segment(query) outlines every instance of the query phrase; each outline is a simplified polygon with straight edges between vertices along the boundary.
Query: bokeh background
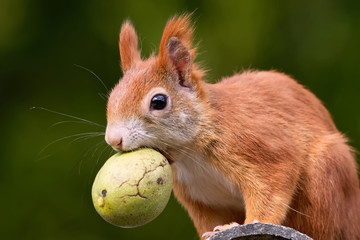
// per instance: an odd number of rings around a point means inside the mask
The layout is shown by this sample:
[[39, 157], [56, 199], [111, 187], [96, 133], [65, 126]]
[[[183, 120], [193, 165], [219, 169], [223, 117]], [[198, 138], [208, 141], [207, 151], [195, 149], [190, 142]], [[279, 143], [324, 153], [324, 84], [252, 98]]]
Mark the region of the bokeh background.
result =
[[[106, 94], [122, 75], [119, 65], [118, 35], [122, 21], [130, 18], [139, 34], [143, 57], [157, 50], [163, 27], [171, 15], [193, 11], [197, 29], [195, 38], [200, 44], [198, 60], [209, 70], [207, 77], [208, 81], [216, 81], [225, 76], [250, 68], [267, 70], [275, 69], [291, 75], [317, 95], [330, 111], [340, 131], [348, 136], [353, 147], [360, 150], [360, 10], [359, 1], [295, 1], [273, 0], [233, 1], [179, 1], [93, 1], [0, 0], [0, 7], [0, 124], [1, 128], [0, 161], [0, 234], [3, 239], [197, 239], [195, 230], [187, 214], [173, 197], [164, 212], [150, 224], [134, 229], [121, 229], [106, 223], [95, 211], [92, 205], [90, 191], [92, 182], [98, 169], [112, 153], [103, 141], [104, 128], [40, 109], [42, 107], [55, 111], [76, 116], [105, 126]], [[99, 76], [105, 84], [106, 89], [95, 76], [84, 67]]]

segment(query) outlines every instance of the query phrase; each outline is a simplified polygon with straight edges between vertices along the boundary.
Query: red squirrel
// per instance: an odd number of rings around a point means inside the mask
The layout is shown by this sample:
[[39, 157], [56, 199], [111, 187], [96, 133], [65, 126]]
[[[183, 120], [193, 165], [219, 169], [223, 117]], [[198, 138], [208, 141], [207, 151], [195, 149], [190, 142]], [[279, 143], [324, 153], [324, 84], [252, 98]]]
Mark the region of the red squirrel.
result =
[[164, 29], [157, 57], [153, 54], [147, 59], [142, 59], [135, 30], [128, 20], [122, 25], [119, 44], [123, 77], [109, 95], [107, 110], [107, 125], [105, 139], [116, 151], [129, 151], [142, 147], [148, 147], [156, 149], [165, 155], [171, 164], [173, 172], [173, 191], [176, 198], [188, 212], [200, 236], [215, 227], [235, 222], [245, 224], [256, 222], [283, 225], [293, 228], [315, 239], [360, 239], [360, 195], [356, 164], [351, 147], [347, 145], [347, 140], [336, 128], [327, 110], [313, 94], [287, 75], [274, 71], [248, 71], [226, 78], [215, 84], [205, 83], [203, 70], [194, 62], [196, 50], [192, 43], [193, 28], [190, 15], [185, 14], [170, 19]]

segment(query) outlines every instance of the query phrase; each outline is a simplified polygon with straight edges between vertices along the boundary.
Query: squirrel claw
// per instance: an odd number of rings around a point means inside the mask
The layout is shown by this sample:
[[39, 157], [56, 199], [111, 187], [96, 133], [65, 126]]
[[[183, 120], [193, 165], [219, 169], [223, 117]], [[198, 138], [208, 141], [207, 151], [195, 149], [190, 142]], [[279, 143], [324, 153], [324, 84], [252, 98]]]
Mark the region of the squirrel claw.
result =
[[229, 229], [233, 227], [238, 226], [239, 224], [235, 222], [231, 222], [233, 223], [222, 225], [217, 226], [212, 230], [215, 232], [223, 231], [227, 229]]
[[206, 232], [202, 235], [202, 238], [206, 237], [206, 240], [208, 239], [215, 234], [221, 231], [223, 231], [239, 225], [239, 224], [235, 222], [231, 222], [233, 223], [222, 225], [217, 226], [212, 230], [214, 231]]
[[211, 236], [215, 234], [215, 232], [205, 232], [202, 236], [202, 238], [205, 238], [205, 240], [209, 239]]

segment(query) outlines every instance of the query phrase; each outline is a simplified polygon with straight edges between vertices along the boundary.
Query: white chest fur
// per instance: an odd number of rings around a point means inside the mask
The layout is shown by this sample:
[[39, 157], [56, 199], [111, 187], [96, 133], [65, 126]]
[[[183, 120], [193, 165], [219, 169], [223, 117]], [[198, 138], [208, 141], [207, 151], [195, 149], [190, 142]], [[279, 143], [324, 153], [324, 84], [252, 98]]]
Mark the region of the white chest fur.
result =
[[241, 193], [238, 188], [235, 187], [220, 173], [199, 156], [191, 156], [191, 158], [183, 156], [173, 163], [177, 171], [177, 180], [186, 185], [187, 190], [192, 199], [206, 204], [207, 205], [217, 207], [228, 207], [241, 210], [244, 209], [244, 201]]

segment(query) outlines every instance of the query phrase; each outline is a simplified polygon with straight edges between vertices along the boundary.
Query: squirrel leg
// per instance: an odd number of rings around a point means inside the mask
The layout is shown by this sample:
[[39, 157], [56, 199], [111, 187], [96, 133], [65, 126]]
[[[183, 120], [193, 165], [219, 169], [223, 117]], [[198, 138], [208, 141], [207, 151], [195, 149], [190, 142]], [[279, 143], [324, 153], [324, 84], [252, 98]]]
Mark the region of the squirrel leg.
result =
[[206, 239], [215, 233], [232, 227], [239, 224], [235, 222], [243, 223], [245, 217], [245, 213], [241, 213], [235, 212], [229, 209], [218, 208], [214, 208], [198, 202], [191, 202], [187, 203], [181, 202], [187, 210], [201, 239]]
[[[244, 197], [246, 208], [246, 216], [244, 224], [247, 224], [256, 222], [265, 223], [269, 223], [277, 225], [281, 225], [285, 219], [288, 211], [290, 207], [292, 197], [295, 191], [295, 184], [292, 185], [288, 183], [279, 184], [279, 181], [277, 186], [265, 184], [263, 190], [259, 191], [260, 190], [251, 189], [244, 193]], [[283, 186], [279, 189], [279, 185]]]
[[204, 233], [213, 229], [217, 226], [227, 224], [233, 222], [243, 223], [245, 216], [245, 212], [235, 211], [231, 209], [216, 207], [209, 206], [203, 203], [195, 201], [189, 197], [189, 196], [186, 192], [186, 188], [180, 183], [175, 180], [173, 186], [174, 194], [178, 200], [184, 207], [188, 212], [201, 239], [206, 239], [206, 236], [202, 237]]

